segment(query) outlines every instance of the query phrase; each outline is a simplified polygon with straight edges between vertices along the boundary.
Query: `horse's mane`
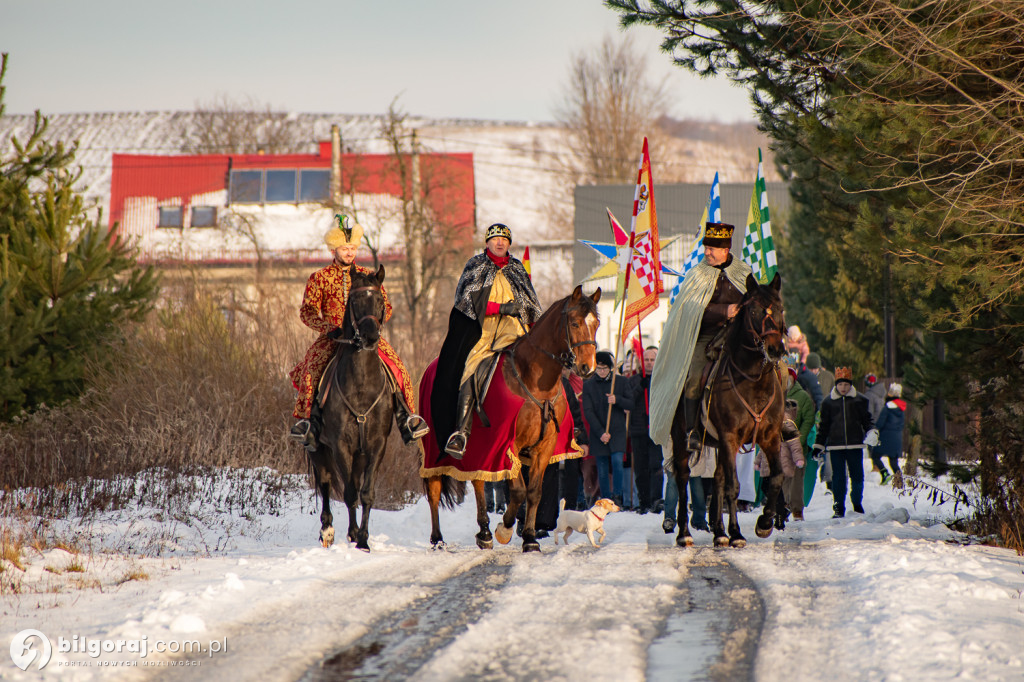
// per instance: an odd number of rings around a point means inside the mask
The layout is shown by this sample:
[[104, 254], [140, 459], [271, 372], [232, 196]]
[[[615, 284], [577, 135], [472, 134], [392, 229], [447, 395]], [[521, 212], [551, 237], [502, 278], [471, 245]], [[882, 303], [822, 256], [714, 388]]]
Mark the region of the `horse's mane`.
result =
[[[534, 325], [536, 327], [546, 322], [547, 318], [561, 315], [562, 309], [571, 297], [571, 293], [570, 295], [556, 301], [544, 312]], [[587, 295], [581, 295], [580, 302], [585, 309], [584, 315], [591, 313], [598, 315], [598, 308], [596, 303]]]

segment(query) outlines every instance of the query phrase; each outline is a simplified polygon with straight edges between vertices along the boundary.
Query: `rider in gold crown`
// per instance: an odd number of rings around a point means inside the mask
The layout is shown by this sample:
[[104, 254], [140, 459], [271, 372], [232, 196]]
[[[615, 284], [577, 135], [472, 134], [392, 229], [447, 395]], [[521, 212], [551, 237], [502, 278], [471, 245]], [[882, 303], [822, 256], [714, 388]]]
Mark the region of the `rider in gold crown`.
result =
[[[319, 334], [302, 361], [289, 374], [298, 395], [293, 414], [299, 421], [291, 428], [291, 437], [311, 451], [315, 451], [320, 429], [320, 409], [314, 400], [319, 382], [337, 347], [345, 315], [353, 268], [364, 274], [374, 274], [372, 270], [353, 264], [363, 235], [363, 228], [339, 213], [335, 218], [336, 224], [325, 234], [324, 241], [335, 258], [331, 264], [313, 273], [308, 279], [299, 313], [301, 321]], [[403, 439], [407, 444], [429, 432], [425, 420], [415, 413], [415, 395], [410, 376], [400, 358], [385, 338], [380, 337], [378, 353], [385, 368], [392, 388], [396, 421]], [[381, 286], [385, 309], [384, 322], [392, 316], [392, 307], [385, 289]]]
[[686, 274], [680, 293], [666, 320], [658, 360], [652, 373], [650, 399], [650, 437], [670, 453], [671, 427], [682, 394], [684, 414], [689, 434], [687, 449], [695, 451], [701, 447], [695, 428], [699, 415], [699, 406], [702, 395], [701, 376], [708, 362], [706, 348], [719, 331], [737, 314], [746, 289], [746, 278], [751, 272], [750, 266], [734, 258], [730, 252], [734, 225], [708, 222], [705, 226], [703, 259]]

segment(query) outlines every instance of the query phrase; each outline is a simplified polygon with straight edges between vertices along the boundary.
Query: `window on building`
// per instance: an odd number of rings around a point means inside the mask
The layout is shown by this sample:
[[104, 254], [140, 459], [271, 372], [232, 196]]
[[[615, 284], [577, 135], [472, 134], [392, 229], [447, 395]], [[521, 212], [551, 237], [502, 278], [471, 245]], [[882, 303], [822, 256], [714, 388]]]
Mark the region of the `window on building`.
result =
[[191, 210], [191, 218], [190, 227], [215, 227], [217, 223], [217, 211], [216, 207], [210, 206], [193, 206]]
[[297, 189], [297, 170], [266, 170], [265, 197], [265, 201], [269, 203], [282, 202], [295, 202]]
[[230, 202], [235, 203], [260, 203], [262, 199], [263, 170], [232, 170], [230, 176]]
[[179, 206], [177, 207], [158, 207], [159, 214], [158, 219], [158, 227], [165, 228], [169, 228], [173, 227], [180, 228], [183, 226], [183, 209]]
[[304, 202], [321, 201], [325, 201], [329, 199], [330, 184], [330, 171], [326, 170], [302, 170], [300, 173], [300, 192], [299, 199]]

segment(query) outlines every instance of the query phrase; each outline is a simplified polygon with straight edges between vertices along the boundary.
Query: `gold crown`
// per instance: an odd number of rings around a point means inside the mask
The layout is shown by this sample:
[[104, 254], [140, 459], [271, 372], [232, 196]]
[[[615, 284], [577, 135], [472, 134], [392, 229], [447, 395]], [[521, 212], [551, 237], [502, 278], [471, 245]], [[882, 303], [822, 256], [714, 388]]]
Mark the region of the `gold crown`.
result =
[[852, 369], [848, 367], [837, 367], [834, 374], [836, 381], [844, 380], [852, 383], [853, 379]]
[[707, 222], [705, 229], [705, 238], [720, 239], [731, 239], [734, 229], [734, 225], [723, 223], [717, 223]]

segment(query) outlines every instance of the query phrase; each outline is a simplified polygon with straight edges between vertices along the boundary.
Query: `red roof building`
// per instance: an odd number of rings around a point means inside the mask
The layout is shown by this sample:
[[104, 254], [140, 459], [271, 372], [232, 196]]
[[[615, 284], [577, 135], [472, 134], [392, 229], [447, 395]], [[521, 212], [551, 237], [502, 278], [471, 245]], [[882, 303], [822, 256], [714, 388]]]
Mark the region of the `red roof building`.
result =
[[[318, 154], [113, 155], [110, 197], [110, 226], [116, 225], [119, 233], [136, 241], [145, 260], [157, 262], [244, 263], [259, 259], [326, 260], [322, 236], [331, 227], [335, 210], [331, 208], [331, 142], [321, 142]], [[403, 218], [412, 204], [422, 213], [427, 212], [431, 225], [442, 225], [446, 238], [457, 242], [472, 240], [475, 227], [475, 192], [472, 153], [393, 156], [385, 154], [341, 154], [341, 209], [363, 225], [367, 236], [381, 260], [390, 260], [404, 253]]]

